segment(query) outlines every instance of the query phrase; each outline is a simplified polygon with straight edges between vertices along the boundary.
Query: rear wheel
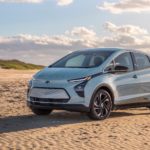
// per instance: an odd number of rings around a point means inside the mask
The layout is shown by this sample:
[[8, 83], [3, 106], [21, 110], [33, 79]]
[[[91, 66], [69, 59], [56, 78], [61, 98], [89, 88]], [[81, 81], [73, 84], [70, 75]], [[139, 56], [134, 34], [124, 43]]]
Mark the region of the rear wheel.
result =
[[92, 102], [91, 100], [90, 113], [89, 111], [88, 116], [92, 119], [97, 120], [101, 120], [105, 119], [109, 117], [112, 109], [112, 99], [110, 95], [106, 90], [100, 89], [93, 97]]
[[48, 115], [53, 111], [48, 109], [49, 110], [45, 109], [43, 109], [31, 108], [32, 112], [37, 115]]

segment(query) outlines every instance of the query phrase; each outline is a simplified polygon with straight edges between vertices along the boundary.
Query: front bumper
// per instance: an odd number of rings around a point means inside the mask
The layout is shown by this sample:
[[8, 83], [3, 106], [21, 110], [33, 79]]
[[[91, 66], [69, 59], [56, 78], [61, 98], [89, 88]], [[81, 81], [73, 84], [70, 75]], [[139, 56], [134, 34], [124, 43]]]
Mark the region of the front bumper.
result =
[[62, 88], [58, 88], [42, 87], [32, 87], [32, 88], [28, 90], [27, 99], [27, 104], [32, 110], [32, 108], [47, 109], [55, 109], [72, 111], [83, 112], [88, 112], [89, 110], [88, 106], [85, 105], [85, 99], [81, 97], [78, 96], [75, 92], [73, 88], [66, 89]]
[[87, 107], [81, 104], [57, 104], [47, 103], [43, 103], [28, 101], [27, 103], [28, 107], [32, 109], [32, 108], [45, 109], [49, 109], [64, 110], [78, 112], [88, 112], [90, 111], [89, 107]]

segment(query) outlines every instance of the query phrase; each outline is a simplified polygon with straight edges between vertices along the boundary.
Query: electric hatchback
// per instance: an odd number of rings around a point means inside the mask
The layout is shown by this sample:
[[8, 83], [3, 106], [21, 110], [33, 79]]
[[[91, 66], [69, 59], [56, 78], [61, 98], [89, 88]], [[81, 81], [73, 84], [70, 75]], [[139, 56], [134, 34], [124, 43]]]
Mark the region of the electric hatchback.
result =
[[27, 96], [27, 104], [35, 114], [40, 115], [47, 115], [56, 109], [82, 112], [86, 112], [91, 119], [99, 120], [106, 119], [110, 114], [112, 110], [117, 108], [142, 107], [146, 107], [150, 108], [150, 58], [147, 54], [136, 51], [113, 48], [101, 48], [97, 49], [93, 49], [78, 51], [72, 53], [68, 55], [51, 65], [45, 68], [34, 75], [32, 80], [29, 82], [29, 86]]

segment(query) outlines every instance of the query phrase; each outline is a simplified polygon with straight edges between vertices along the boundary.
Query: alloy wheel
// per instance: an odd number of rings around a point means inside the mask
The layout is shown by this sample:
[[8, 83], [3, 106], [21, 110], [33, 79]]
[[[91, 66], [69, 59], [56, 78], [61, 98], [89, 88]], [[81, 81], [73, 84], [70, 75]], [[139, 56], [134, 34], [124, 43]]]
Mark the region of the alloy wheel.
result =
[[102, 120], [108, 117], [109, 117], [112, 107], [112, 100], [110, 95], [107, 91], [103, 90], [99, 90], [95, 95], [92, 102], [90, 114], [90, 118], [98, 120]]

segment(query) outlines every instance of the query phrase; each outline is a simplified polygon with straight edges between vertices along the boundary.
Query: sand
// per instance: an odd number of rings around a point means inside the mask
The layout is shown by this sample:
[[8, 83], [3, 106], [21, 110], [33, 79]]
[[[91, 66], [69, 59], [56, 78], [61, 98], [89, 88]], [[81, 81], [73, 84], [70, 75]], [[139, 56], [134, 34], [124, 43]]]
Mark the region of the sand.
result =
[[29, 79], [35, 71], [28, 71], [0, 70], [0, 150], [32, 150], [30, 149], [39, 150], [105, 150], [150, 150], [150, 110], [146, 108], [130, 109], [113, 111], [109, 119], [102, 121], [92, 121], [84, 114], [78, 113], [74, 113], [63, 111], [54, 111], [51, 115], [44, 117], [35, 116], [28, 108], [26, 105], [26, 95], [27, 83]]

